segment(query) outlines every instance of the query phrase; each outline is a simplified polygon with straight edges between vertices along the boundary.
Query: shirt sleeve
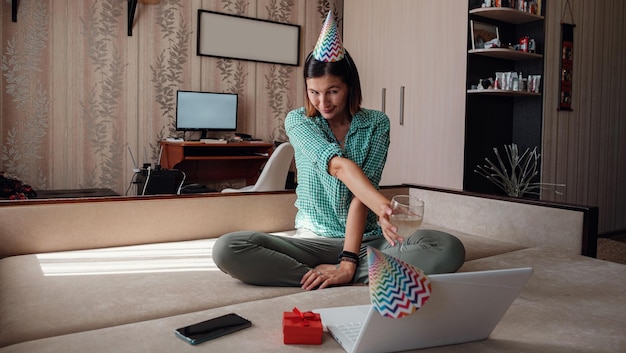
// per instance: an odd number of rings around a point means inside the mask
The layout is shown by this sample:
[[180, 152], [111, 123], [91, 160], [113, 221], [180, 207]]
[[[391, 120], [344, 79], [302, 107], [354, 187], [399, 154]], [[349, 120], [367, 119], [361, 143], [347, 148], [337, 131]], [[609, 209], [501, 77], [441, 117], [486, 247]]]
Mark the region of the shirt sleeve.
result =
[[332, 157], [344, 155], [341, 149], [336, 143], [330, 143], [329, 139], [322, 130], [316, 123], [314, 119], [308, 117], [297, 110], [289, 112], [285, 120], [285, 129], [291, 144], [310, 161], [315, 169], [319, 172], [323, 172], [328, 173], [328, 163]]

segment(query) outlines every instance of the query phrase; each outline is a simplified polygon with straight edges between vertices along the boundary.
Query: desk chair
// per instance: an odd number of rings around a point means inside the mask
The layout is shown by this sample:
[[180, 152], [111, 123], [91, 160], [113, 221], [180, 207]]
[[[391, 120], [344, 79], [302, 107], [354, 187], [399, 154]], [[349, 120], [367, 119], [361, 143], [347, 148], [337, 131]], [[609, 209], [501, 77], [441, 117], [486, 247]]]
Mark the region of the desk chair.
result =
[[256, 183], [239, 189], [226, 188], [222, 190], [223, 193], [236, 192], [255, 192], [276, 191], [285, 190], [286, 181], [290, 166], [294, 156], [294, 151], [293, 147], [290, 143], [286, 142], [279, 145], [271, 155], [264, 167]]

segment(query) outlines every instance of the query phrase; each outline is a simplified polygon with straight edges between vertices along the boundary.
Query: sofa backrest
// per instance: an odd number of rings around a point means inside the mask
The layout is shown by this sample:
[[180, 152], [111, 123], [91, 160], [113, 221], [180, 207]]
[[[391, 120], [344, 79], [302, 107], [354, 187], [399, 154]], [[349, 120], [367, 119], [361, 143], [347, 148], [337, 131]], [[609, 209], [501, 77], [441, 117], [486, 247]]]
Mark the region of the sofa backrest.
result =
[[[49, 201], [43, 200], [0, 202], [0, 257], [23, 254], [108, 247], [217, 237], [228, 232], [243, 230], [274, 232], [294, 229], [296, 194], [292, 191], [263, 193], [209, 194], [196, 195], [107, 198], [94, 198], [87, 200], [75, 200]], [[466, 233], [519, 244], [527, 247], [542, 246], [556, 248], [565, 253], [596, 256], [598, 208], [503, 197], [410, 185], [400, 186], [383, 188], [382, 192], [389, 198], [396, 194], [410, 193], [426, 200], [425, 222]]]
[[295, 192], [277, 192], [271, 193], [185, 195], [181, 196], [160, 196], [92, 199], [79, 201], [71, 200], [50, 202], [42, 200], [8, 202], [0, 204], [0, 257], [23, 254], [129, 245], [216, 237], [229, 232], [240, 230], [256, 230], [270, 232], [294, 229], [295, 210]]

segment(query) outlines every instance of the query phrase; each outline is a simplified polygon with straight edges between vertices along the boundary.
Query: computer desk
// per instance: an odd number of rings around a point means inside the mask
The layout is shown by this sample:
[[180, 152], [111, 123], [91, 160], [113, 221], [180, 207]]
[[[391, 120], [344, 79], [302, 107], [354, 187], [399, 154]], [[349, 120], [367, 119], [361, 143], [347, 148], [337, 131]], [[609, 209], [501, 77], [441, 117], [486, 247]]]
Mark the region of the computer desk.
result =
[[260, 173], [260, 169], [269, 158], [274, 149], [274, 144], [270, 143], [255, 141], [230, 142], [226, 143], [209, 143], [190, 141], [161, 141], [162, 150], [160, 162], [162, 168], [169, 169], [179, 169], [185, 173], [187, 182], [204, 183], [211, 181], [234, 179], [246, 179], [246, 185], [251, 185], [255, 183]]

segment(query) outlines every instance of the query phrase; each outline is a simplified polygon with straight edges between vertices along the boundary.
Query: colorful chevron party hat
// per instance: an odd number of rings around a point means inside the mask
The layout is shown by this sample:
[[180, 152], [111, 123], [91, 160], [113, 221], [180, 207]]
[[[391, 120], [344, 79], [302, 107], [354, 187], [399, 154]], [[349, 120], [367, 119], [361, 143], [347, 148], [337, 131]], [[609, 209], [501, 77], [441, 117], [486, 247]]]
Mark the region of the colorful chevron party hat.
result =
[[336, 22], [332, 13], [330, 10], [324, 23], [318, 40], [312, 54], [316, 60], [324, 62], [336, 62], [344, 59], [345, 53], [340, 35], [339, 35]]
[[369, 282], [371, 302], [375, 309], [383, 316], [393, 318], [401, 318], [410, 315], [422, 307], [430, 297], [431, 293], [431, 283], [427, 276], [419, 269], [413, 266], [369, 246], [368, 251]]

